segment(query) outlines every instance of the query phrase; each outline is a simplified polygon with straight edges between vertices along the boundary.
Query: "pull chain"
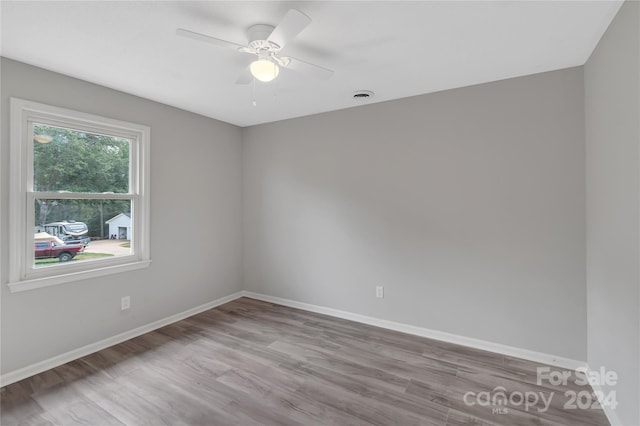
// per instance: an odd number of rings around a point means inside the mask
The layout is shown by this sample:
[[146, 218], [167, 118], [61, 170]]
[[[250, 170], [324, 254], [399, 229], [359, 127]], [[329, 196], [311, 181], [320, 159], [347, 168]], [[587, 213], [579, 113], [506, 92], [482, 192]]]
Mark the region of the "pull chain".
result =
[[252, 103], [255, 108], [257, 105], [255, 91], [256, 93], [256, 80], [254, 76], [253, 81], [253, 101]]

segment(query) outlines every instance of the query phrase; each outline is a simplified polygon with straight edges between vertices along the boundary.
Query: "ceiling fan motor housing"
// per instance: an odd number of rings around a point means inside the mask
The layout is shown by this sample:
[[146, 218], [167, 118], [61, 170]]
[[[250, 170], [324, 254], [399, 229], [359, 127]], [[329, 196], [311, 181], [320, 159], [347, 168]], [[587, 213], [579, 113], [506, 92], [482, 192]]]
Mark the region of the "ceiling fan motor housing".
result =
[[249, 46], [257, 50], [261, 48], [279, 49], [281, 48], [277, 44], [272, 42], [268, 42], [267, 40], [275, 28], [273, 26], [264, 24], [257, 24], [248, 28], [247, 32], [249, 37]]

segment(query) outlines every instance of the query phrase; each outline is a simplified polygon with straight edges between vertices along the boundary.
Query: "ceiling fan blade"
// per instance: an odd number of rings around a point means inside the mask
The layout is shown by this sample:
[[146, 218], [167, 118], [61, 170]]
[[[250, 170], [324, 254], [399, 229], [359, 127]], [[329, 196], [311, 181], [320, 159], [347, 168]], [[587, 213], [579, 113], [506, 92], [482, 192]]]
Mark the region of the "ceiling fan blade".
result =
[[286, 63], [285, 68], [322, 80], [327, 80], [331, 78], [334, 73], [332, 70], [313, 64], [294, 58], [288, 57], [284, 58], [283, 56], [282, 60]]
[[267, 40], [276, 44], [281, 48], [282, 48], [298, 34], [311, 23], [311, 19], [306, 15], [295, 9], [290, 9], [280, 23], [276, 27], [269, 36]]
[[250, 71], [249, 67], [246, 67], [240, 74], [237, 80], [236, 79], [236, 84], [243, 85], [244, 85], [248, 84], [252, 82], [254, 77], [253, 76]]
[[229, 48], [236, 50], [236, 51], [240, 49], [245, 47], [245, 46], [228, 41], [216, 38], [199, 33], [194, 32], [184, 29], [176, 29], [176, 35], [208, 43], [214, 45], [218, 47]]

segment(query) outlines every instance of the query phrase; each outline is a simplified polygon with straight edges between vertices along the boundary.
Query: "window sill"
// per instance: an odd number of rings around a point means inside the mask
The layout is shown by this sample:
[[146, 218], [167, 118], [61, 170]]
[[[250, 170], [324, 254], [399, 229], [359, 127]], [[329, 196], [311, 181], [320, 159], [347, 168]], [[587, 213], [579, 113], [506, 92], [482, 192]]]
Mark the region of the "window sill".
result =
[[137, 261], [115, 265], [108, 266], [82, 271], [31, 279], [26, 279], [8, 284], [11, 293], [15, 293], [25, 291], [87, 279], [140, 269], [146, 268], [151, 264], [151, 260]]

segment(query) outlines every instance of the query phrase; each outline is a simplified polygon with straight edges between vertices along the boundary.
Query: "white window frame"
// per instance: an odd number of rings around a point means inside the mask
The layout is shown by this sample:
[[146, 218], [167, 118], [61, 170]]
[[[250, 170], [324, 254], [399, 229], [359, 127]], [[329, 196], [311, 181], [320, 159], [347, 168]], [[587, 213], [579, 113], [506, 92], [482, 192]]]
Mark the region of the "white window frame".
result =
[[[9, 286], [11, 293], [55, 285], [147, 267], [150, 263], [150, 213], [149, 186], [150, 176], [149, 163], [150, 127], [98, 116], [16, 98], [10, 98], [10, 188], [9, 229]], [[132, 254], [81, 262], [71, 262], [43, 268], [35, 268], [33, 264], [35, 210], [34, 204], [37, 197], [56, 199], [88, 199], [131, 200], [132, 225]], [[131, 143], [130, 150], [130, 177], [129, 192], [125, 194], [110, 194], [54, 192], [33, 192], [33, 123], [37, 123], [129, 139]]]

